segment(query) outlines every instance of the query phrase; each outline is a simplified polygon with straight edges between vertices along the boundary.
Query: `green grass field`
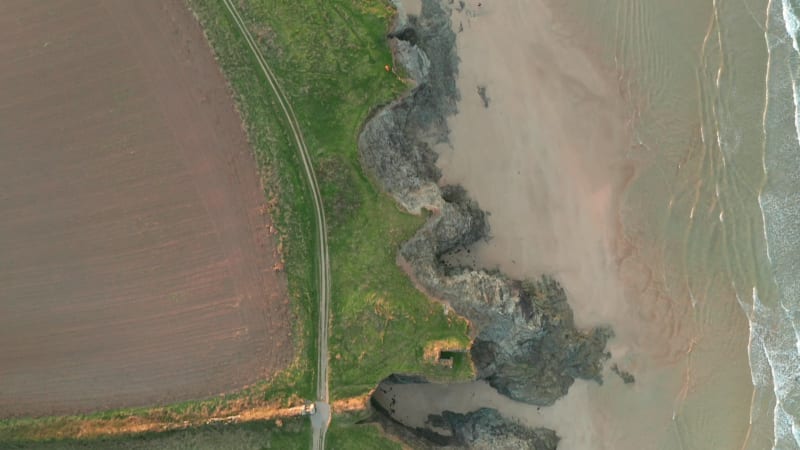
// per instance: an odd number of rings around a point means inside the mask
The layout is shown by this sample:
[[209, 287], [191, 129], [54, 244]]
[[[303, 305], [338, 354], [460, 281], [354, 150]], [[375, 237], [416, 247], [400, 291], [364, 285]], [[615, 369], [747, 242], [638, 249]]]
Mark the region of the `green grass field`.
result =
[[356, 413], [355, 415], [344, 415], [334, 416], [327, 434], [326, 443], [327, 450], [360, 450], [362, 449], [399, 450], [403, 447], [398, 443], [386, 438], [377, 425], [373, 424], [358, 424], [357, 422], [364, 417]]
[[[359, 129], [373, 107], [387, 103], [409, 88], [383, 67], [392, 62], [385, 36], [393, 10], [383, 0], [244, 0], [238, 3], [249, 27], [289, 97], [305, 136], [320, 181], [329, 229], [332, 281], [332, 326], [330, 335], [332, 395], [337, 398], [364, 393], [391, 372], [420, 373], [439, 379], [465, 378], [471, 375], [469, 364], [450, 370], [422, 361], [424, 344], [433, 340], [452, 339], [467, 347], [466, 322], [444, 314], [442, 308], [419, 293], [395, 262], [398, 247], [422, 225], [424, 218], [402, 213], [391, 198], [380, 192], [361, 170], [356, 142]], [[287, 145], [285, 125], [276, 115], [278, 111], [261, 109], [260, 104], [270, 104], [268, 90], [252, 95], [258, 83], [237, 81], [239, 73], [251, 75], [255, 68], [238, 60], [248, 54], [244, 43], [235, 37], [232, 23], [224, 15], [224, 9], [213, 0], [194, 0], [190, 2], [203, 20], [224, 69], [233, 84], [251, 130], [253, 121], [272, 124], [272, 134], [284, 139], [252, 140], [266, 168], [276, 165], [274, 158], [286, 158], [277, 165], [296, 165], [291, 149], [277, 149]], [[308, 206], [281, 195], [288, 209]], [[289, 221], [284, 228], [288, 232], [308, 232]], [[307, 280], [288, 272], [293, 286]], [[293, 255], [308, 255], [306, 248]], [[277, 192], [285, 181], [278, 178]], [[313, 328], [313, 323], [306, 322], [305, 328]]]

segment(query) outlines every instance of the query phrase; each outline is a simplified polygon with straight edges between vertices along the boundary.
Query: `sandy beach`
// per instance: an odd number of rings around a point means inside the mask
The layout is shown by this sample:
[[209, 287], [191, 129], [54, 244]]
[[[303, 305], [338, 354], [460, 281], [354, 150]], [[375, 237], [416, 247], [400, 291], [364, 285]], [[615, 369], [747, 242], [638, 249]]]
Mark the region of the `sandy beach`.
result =
[[[462, 184], [491, 216], [492, 240], [477, 248], [476, 260], [485, 268], [499, 267], [510, 276], [522, 279], [537, 273], [555, 273], [569, 287], [578, 324], [584, 326], [608, 323], [608, 313], [603, 311], [604, 300], [621, 296], [621, 288], [615, 281], [618, 197], [634, 169], [625, 157], [630, 143], [628, 115], [616, 85], [615, 74], [561, 38], [545, 7], [528, 2], [486, 3], [453, 14], [453, 27], [464, 30], [458, 34], [458, 54], [461, 59], [458, 82], [462, 97], [458, 114], [449, 121], [451, 144], [437, 147], [444, 176], [442, 183]], [[486, 103], [478, 94], [478, 88], [485, 88]]]
[[[626, 73], [602, 56], [607, 54], [585, 29], [575, 29], [576, 20], [538, 0], [511, 0], [453, 3], [452, 26], [457, 35], [459, 63], [458, 87], [461, 95], [457, 114], [448, 120], [451, 142], [437, 146], [443, 184], [461, 184], [489, 215], [492, 238], [453, 258], [472, 266], [499, 270], [517, 279], [536, 278], [542, 273], [553, 274], [565, 287], [579, 327], [610, 325], [617, 336], [608, 344], [611, 355], [603, 385], [579, 380], [555, 406], [538, 410], [535, 417], [520, 418], [520, 409], [499, 410], [531, 425], [552, 427], [563, 439], [559, 449], [607, 448], [611, 449], [700, 448], [712, 441], [714, 448], [738, 448], [746, 433], [751, 387], [747, 362], [747, 322], [736, 301], [705, 302], [706, 297], [737, 296], [719, 277], [709, 276], [703, 292], [693, 292], [687, 286], [671, 284], [669, 262], [662, 257], [668, 242], [654, 239], [653, 234], [626, 226], [638, 212], [625, 200], [630, 187], [647, 167], [645, 145], [637, 138], [636, 127], [644, 102], [632, 98]], [[499, 401], [482, 388], [458, 408], [466, 409], [487, 402], [497, 406]], [[636, 376], [636, 383], [626, 384], [610, 371], [612, 363]], [[663, 198], [654, 197], [652, 202], [672, 206], [671, 193], [664, 192]], [[406, 12], [415, 13], [419, 2], [405, 1]]]

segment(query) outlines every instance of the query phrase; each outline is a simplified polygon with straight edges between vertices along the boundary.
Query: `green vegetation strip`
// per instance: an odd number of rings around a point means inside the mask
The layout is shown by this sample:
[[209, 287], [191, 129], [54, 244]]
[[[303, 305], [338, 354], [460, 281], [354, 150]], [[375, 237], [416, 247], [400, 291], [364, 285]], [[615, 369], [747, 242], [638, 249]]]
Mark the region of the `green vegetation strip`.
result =
[[150, 425], [183, 427], [187, 424], [195, 425], [205, 423], [210, 417], [224, 417], [237, 414], [241, 411], [268, 403], [276, 407], [287, 407], [299, 404], [303, 400], [292, 391], [298, 385], [297, 380], [303, 378], [302, 373], [292, 369], [284, 372], [273, 378], [231, 394], [207, 399], [186, 401], [159, 407], [125, 408], [88, 414], [34, 418], [12, 418], [0, 420], [0, 450], [10, 443], [51, 440], [72, 437], [85, 433], [94, 434], [98, 432], [117, 433], [139, 425]]
[[326, 450], [345, 450], [362, 449], [399, 450], [403, 448], [400, 444], [387, 438], [382, 432], [377, 424], [363, 424], [358, 423], [365, 418], [363, 414], [345, 414], [334, 416], [327, 434]]
[[[454, 371], [422, 360], [425, 343], [436, 340], [453, 340], [467, 347], [466, 322], [444, 313], [442, 308], [417, 291], [395, 262], [398, 247], [422, 225], [424, 219], [401, 212], [392, 199], [380, 192], [361, 170], [356, 143], [358, 131], [372, 108], [390, 101], [409, 88], [394, 75], [384, 70], [384, 66], [392, 63], [385, 37], [393, 10], [386, 2], [378, 0], [345, 0], [329, 1], [307, 0], [246, 0], [239, 3], [241, 12], [289, 97], [304, 133], [320, 182], [328, 220], [332, 279], [332, 325], [330, 337], [332, 398], [340, 398], [365, 392], [391, 372], [419, 373], [440, 379], [464, 378], [471, 375], [469, 365], [461, 365]], [[193, 4], [211, 5], [212, 0], [194, 0]]]
[[252, 422], [240, 424], [216, 425], [209, 425], [174, 431], [141, 433], [133, 435], [127, 435], [89, 439], [67, 439], [10, 444], [2, 448], [26, 450], [71, 450], [84, 449], [131, 450], [160, 449], [167, 450], [176, 449], [209, 450], [232, 449], [306, 449], [311, 438], [311, 427], [306, 417], [281, 422], [280, 427], [274, 422]]
[[[130, 450], [161, 449], [165, 450], [178, 449], [207, 450], [232, 449], [306, 449], [311, 438], [311, 427], [307, 418], [296, 418], [278, 422], [272, 421], [260, 421], [238, 424], [226, 424], [208, 425], [181, 430], [162, 432], [153, 432], [87, 439], [64, 439], [34, 442], [7, 443], [1, 448], [23, 450], [72, 450], [85, 449]], [[401, 445], [383, 436], [379, 428], [372, 424], [357, 424], [363, 417], [359, 415], [342, 415], [334, 417], [330, 428], [327, 449], [334, 450], [382, 449], [386, 450], [401, 449]]]

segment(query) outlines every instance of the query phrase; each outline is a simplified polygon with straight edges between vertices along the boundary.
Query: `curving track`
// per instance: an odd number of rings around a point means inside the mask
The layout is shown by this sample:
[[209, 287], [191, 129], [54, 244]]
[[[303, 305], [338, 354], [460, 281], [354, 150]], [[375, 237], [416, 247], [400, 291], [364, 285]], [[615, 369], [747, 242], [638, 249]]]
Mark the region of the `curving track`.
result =
[[315, 210], [318, 248], [319, 300], [319, 316], [317, 372], [317, 413], [312, 417], [313, 435], [313, 448], [318, 450], [324, 448], [325, 436], [330, 419], [328, 404], [329, 400], [328, 375], [328, 349], [327, 345], [330, 290], [330, 275], [326, 225], [321, 196], [312, 163], [298, 122], [291, 106], [277, 79], [247, 28], [241, 16], [231, 0], [222, 0], [234, 20], [240, 32], [247, 42], [273, 92], [276, 97], [289, 124], [299, 153], [303, 162], [304, 170], [312, 195]]

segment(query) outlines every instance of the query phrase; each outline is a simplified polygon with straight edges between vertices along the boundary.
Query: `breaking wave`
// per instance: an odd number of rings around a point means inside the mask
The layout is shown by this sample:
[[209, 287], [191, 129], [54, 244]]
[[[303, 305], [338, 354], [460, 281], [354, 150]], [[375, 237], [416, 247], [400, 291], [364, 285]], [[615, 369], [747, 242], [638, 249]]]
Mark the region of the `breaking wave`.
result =
[[763, 393], [772, 391], [773, 449], [800, 449], [800, 293], [800, 189], [800, 125], [798, 81], [800, 77], [800, 46], [798, 40], [800, 21], [797, 16], [798, 6], [794, 0], [772, 0], [768, 7], [765, 29], [765, 38], [769, 56], [766, 77], [766, 100], [763, 121], [764, 140], [763, 159], [766, 182], [758, 196], [762, 213], [772, 284], [767, 290], [753, 289], [753, 308], [750, 316], [751, 324], [750, 355], [752, 376], [755, 388]]

